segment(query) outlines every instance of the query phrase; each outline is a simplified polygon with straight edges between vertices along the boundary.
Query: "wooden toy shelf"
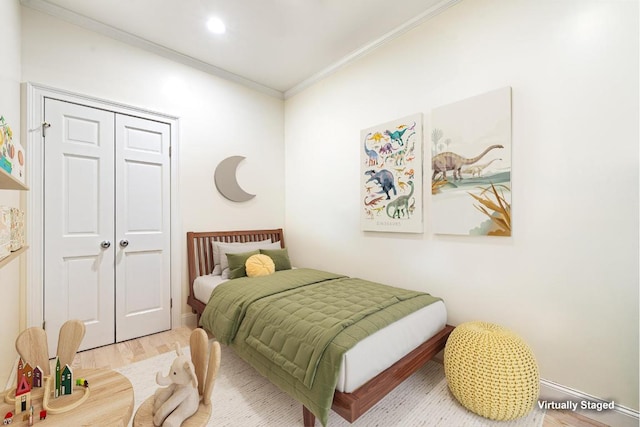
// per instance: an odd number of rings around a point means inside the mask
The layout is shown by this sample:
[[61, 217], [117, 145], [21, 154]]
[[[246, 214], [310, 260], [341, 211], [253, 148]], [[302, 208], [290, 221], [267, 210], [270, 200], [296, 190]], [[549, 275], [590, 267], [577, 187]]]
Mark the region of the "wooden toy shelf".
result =
[[0, 189], [15, 190], [28, 190], [29, 188], [24, 184], [9, 174], [3, 169], [0, 169]]
[[19, 256], [28, 249], [28, 246], [24, 246], [18, 250], [13, 252], [9, 255], [6, 257], [0, 260], [0, 268], [4, 267], [7, 264]]
[[[0, 169], [0, 190], [21, 190], [26, 191], [30, 189], [24, 184], [5, 171], [4, 169]], [[24, 246], [18, 250], [13, 252], [5, 258], [0, 259], [0, 268], [4, 267], [7, 264], [19, 256], [28, 249], [28, 246]]]

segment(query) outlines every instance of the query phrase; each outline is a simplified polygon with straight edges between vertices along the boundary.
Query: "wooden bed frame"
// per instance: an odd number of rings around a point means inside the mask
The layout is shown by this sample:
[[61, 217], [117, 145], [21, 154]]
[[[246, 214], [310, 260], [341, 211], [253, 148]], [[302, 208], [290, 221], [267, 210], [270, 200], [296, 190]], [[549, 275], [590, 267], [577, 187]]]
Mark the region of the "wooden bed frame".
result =
[[[351, 393], [346, 393], [335, 391], [332, 408], [337, 413], [351, 423], [362, 415], [445, 347], [446, 342], [454, 327], [447, 324], [442, 330], [384, 371]], [[194, 295], [193, 283], [196, 278], [201, 275], [209, 274], [214, 268], [212, 242], [251, 242], [269, 239], [273, 242], [281, 241], [281, 247], [285, 248], [282, 228], [261, 230], [228, 231], [220, 232], [187, 232], [187, 247], [189, 274], [189, 294], [187, 302], [197, 316], [198, 324], [206, 304], [196, 299]], [[303, 421], [305, 426], [315, 426], [315, 416], [303, 405]]]
[[238, 243], [255, 242], [271, 239], [272, 242], [280, 241], [282, 249], [285, 247], [284, 242], [283, 229], [254, 230], [214, 232], [187, 232], [187, 247], [188, 263], [189, 285], [189, 294], [187, 300], [187, 304], [191, 306], [193, 311], [197, 316], [197, 325], [199, 325], [200, 318], [207, 303], [198, 300], [195, 296], [193, 287], [195, 279], [200, 276], [210, 274], [214, 267], [213, 252], [212, 242]]

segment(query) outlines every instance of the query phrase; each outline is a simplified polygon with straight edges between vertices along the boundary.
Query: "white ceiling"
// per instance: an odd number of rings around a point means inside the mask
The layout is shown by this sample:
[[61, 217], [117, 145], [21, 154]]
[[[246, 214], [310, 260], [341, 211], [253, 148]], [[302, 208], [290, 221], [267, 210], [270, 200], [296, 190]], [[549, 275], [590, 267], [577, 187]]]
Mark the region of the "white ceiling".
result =
[[[343, 65], [419, 24], [460, 0], [108, 0], [20, 0], [23, 5], [54, 15], [62, 19], [157, 53], [278, 96], [287, 96], [298, 91]], [[206, 27], [206, 22], [211, 15], [219, 16], [226, 23], [227, 31], [224, 35], [211, 34]]]

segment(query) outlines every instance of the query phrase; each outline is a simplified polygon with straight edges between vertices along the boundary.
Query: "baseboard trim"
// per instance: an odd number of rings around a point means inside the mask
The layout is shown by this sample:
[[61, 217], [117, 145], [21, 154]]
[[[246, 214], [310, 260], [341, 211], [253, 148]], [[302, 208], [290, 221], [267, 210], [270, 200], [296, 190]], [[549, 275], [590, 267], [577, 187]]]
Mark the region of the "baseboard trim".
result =
[[[614, 409], [601, 411], [581, 409], [579, 404], [575, 412], [594, 420], [611, 426], [622, 427], [638, 427], [640, 424], [640, 412], [624, 406], [614, 403]], [[541, 379], [540, 401], [544, 401], [567, 402], [567, 401], [578, 402], [609, 403], [608, 401], [596, 397], [545, 379]]]
[[192, 328], [192, 329], [197, 327], [197, 318], [196, 314], [192, 313], [183, 313], [181, 319], [181, 326]]

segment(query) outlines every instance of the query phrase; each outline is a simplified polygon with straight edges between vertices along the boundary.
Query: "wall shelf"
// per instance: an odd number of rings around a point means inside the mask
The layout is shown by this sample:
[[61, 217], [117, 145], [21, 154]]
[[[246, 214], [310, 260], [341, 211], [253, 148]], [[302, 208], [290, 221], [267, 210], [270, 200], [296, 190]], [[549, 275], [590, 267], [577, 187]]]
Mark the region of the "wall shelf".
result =
[[[13, 190], [28, 190], [28, 187], [8, 173], [4, 169], [0, 169], [0, 189]], [[4, 267], [7, 264], [19, 256], [27, 250], [28, 246], [23, 246], [22, 248], [14, 252], [11, 252], [7, 257], [0, 259], [0, 268]]]
[[4, 169], [0, 169], [0, 189], [17, 190], [28, 190], [29, 188], [24, 184], [5, 171]]
[[18, 250], [13, 252], [8, 256], [0, 260], [0, 268], [4, 267], [7, 264], [19, 256], [28, 249], [28, 246], [24, 246]]

